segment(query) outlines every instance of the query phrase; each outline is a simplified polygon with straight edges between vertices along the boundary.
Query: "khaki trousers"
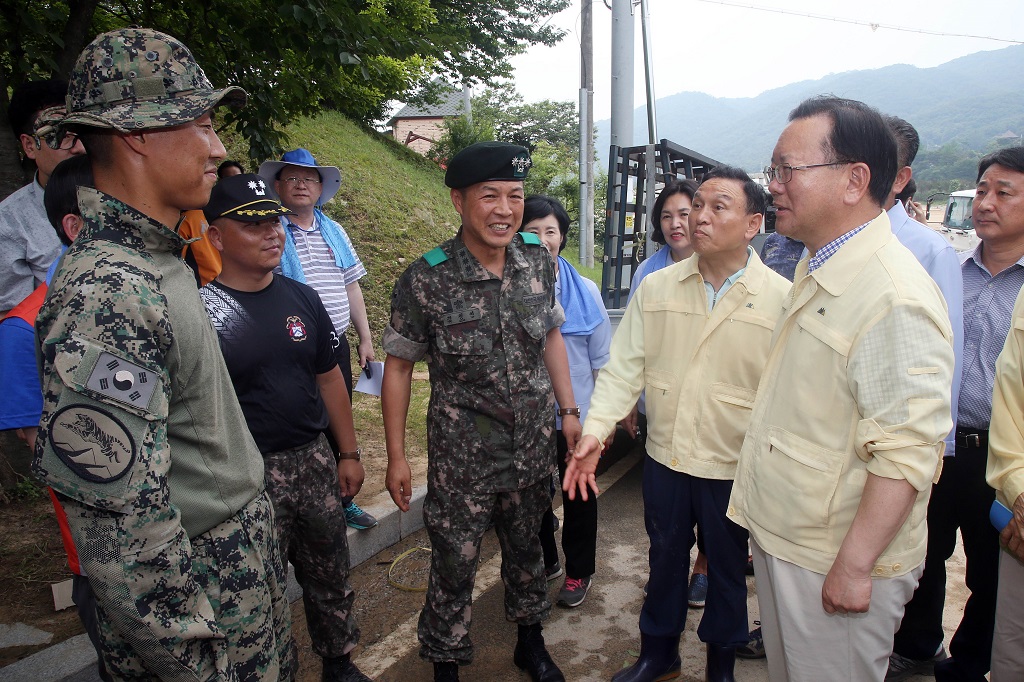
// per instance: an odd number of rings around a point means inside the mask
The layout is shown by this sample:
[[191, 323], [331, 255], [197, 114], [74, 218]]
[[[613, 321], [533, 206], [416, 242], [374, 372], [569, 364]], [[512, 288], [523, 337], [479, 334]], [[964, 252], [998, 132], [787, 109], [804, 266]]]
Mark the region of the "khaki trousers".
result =
[[911, 599], [924, 565], [903, 576], [873, 580], [869, 611], [859, 614], [827, 614], [822, 606], [821, 593], [826, 576], [800, 567], [767, 554], [755, 542], [751, 541], [760, 617], [771, 682], [868, 682], [884, 680], [895, 633], [901, 621], [905, 604]]
[[991, 682], [1018, 682], [1024, 679], [1024, 565], [1006, 551], [1000, 551], [999, 572], [994, 636], [991, 663]]

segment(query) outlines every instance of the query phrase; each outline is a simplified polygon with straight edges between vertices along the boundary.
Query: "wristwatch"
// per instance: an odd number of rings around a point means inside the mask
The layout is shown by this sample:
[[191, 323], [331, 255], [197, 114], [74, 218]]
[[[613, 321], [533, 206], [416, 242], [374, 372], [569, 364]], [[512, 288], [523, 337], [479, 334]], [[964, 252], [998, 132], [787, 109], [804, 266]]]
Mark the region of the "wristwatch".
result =
[[348, 452], [339, 452], [335, 455], [338, 461], [345, 460], [353, 460], [358, 462], [361, 461], [361, 448], [356, 447], [358, 448], [354, 451]]
[[575, 407], [561, 408], [557, 410], [557, 416], [566, 416], [571, 415], [579, 418], [581, 414], [580, 408], [577, 406]]

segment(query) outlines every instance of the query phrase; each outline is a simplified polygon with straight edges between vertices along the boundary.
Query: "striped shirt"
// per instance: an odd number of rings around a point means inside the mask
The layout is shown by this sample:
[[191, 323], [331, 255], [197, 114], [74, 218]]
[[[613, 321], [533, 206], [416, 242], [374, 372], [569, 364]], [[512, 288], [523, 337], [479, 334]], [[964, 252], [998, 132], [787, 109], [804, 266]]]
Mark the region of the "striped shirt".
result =
[[1024, 257], [993, 277], [982, 263], [982, 243], [962, 263], [964, 295], [964, 332], [963, 365], [958, 406], [957, 427], [983, 430], [988, 428], [990, 422], [996, 360], [1003, 347], [1011, 325], [1014, 303], [1024, 284]]
[[357, 261], [351, 268], [341, 269], [336, 265], [333, 252], [323, 238], [319, 229], [305, 230], [289, 220], [287, 226], [293, 235], [298, 256], [307, 284], [317, 291], [327, 311], [338, 334], [343, 334], [350, 324], [350, 305], [346, 287], [356, 282], [368, 273], [359, 259], [346, 232], [341, 228], [342, 234]]

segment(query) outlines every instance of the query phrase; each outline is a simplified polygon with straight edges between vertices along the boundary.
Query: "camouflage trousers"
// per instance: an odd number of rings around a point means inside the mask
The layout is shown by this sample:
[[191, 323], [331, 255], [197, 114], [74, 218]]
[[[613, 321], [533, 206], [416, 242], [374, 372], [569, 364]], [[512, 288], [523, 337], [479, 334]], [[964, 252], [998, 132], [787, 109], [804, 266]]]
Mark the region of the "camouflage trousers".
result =
[[546, 619], [550, 610], [539, 532], [543, 515], [550, 504], [550, 477], [546, 476], [538, 482], [515, 492], [479, 494], [448, 491], [429, 487], [424, 502], [423, 516], [431, 544], [431, 564], [426, 601], [418, 623], [421, 657], [431, 661], [454, 661], [466, 663], [472, 661], [473, 647], [469, 635], [472, 599], [482, 537], [492, 519], [501, 548], [501, 574], [505, 590], [504, 605], [507, 619], [524, 625], [538, 623]]
[[282, 555], [292, 562], [298, 583], [302, 586], [305, 613], [313, 650], [322, 658], [334, 658], [349, 653], [359, 641], [359, 632], [353, 613], [354, 592], [349, 584], [349, 555], [346, 524], [335, 458], [322, 433], [317, 439], [303, 446], [264, 455], [266, 487], [275, 509], [278, 540]]
[[292, 642], [290, 612], [285, 594], [286, 574], [273, 533], [273, 510], [266, 494], [261, 493], [231, 518], [191, 540], [191, 577], [200, 587], [211, 604], [221, 638], [209, 640], [203, 645], [210, 648], [216, 669], [205, 671], [202, 675], [170, 676], [170, 670], [149, 670], [131, 645], [131, 632], [123, 636], [112, 628], [111, 620], [98, 604], [97, 611], [105, 663], [108, 671], [115, 680], [134, 680], [205, 679], [236, 682], [291, 681], [297, 673], [297, 652]]

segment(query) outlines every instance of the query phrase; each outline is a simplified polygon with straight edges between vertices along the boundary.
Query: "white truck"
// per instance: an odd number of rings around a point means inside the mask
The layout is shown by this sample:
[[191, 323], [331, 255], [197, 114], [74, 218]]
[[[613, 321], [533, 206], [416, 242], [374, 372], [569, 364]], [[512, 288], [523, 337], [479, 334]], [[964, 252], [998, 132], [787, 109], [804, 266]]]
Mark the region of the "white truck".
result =
[[974, 230], [972, 215], [972, 209], [975, 196], [975, 189], [952, 192], [949, 196], [941, 225], [935, 229], [953, 245], [958, 252], [971, 251], [976, 247], [980, 240]]

